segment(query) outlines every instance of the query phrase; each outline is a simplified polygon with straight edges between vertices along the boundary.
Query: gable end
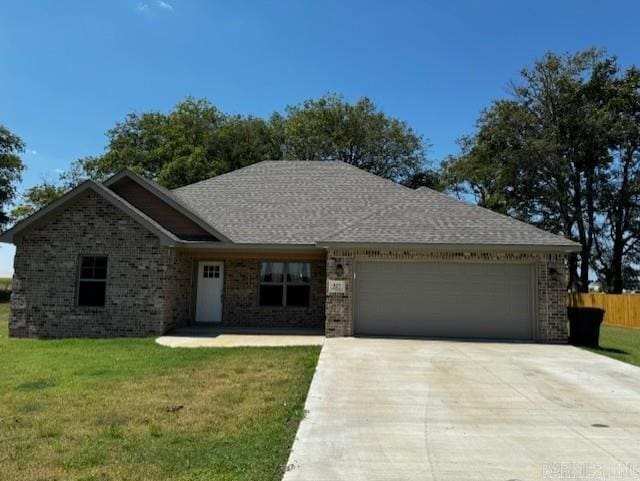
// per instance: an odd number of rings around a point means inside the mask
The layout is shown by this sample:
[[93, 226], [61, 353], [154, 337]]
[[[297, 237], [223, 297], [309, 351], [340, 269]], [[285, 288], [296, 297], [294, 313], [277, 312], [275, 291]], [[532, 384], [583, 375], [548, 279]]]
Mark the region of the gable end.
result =
[[156, 195], [129, 177], [125, 176], [107, 186], [111, 190], [181, 239], [186, 240], [209, 241], [220, 241], [217, 238]]

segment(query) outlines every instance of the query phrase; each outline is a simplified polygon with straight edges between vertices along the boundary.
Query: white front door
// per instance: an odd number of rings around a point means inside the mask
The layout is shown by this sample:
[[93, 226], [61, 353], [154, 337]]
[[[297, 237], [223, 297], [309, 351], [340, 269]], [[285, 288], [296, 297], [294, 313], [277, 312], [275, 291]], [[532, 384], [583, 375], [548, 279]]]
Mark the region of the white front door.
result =
[[224, 271], [223, 273], [224, 266], [223, 262], [207, 262], [201, 261], [198, 266], [197, 298], [196, 307], [196, 322], [212, 323], [221, 322], [222, 318], [222, 300]]

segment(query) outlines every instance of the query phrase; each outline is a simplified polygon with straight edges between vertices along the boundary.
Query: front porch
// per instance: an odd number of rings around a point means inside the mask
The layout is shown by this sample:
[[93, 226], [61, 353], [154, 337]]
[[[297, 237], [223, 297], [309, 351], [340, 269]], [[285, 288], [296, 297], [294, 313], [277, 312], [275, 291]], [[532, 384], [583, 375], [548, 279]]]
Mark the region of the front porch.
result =
[[173, 333], [178, 328], [179, 337], [201, 338], [206, 337], [216, 338], [225, 335], [265, 335], [274, 336], [307, 335], [324, 335], [325, 328], [326, 276], [326, 250], [317, 248], [283, 248], [261, 250], [237, 247], [233, 249], [217, 248], [201, 248], [177, 249], [172, 252], [168, 278], [174, 278], [171, 298], [167, 299], [167, 312], [171, 317], [165, 325], [166, 331]]

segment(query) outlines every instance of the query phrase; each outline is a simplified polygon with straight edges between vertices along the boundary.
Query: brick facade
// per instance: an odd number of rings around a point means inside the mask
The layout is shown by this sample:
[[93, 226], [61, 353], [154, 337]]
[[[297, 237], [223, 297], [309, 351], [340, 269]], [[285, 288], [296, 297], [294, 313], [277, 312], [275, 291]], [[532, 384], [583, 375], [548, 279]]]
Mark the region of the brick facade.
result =
[[[52, 338], [67, 337], [101, 337], [157, 335], [190, 323], [195, 312], [195, 268], [198, 260], [211, 259], [195, 251], [190, 252], [160, 245], [158, 238], [128, 216], [93, 192], [87, 191], [43, 222], [30, 227], [16, 239], [15, 269], [9, 328], [11, 336]], [[253, 254], [241, 256], [215, 256], [225, 263], [223, 325], [237, 327], [298, 327], [320, 329], [324, 327], [325, 295], [325, 258], [304, 259], [299, 256]], [[311, 264], [311, 301], [309, 307], [261, 307], [258, 302], [260, 262], [266, 260], [308, 260]], [[108, 260], [105, 307], [85, 307], [77, 305], [77, 287], [80, 257], [84, 255], [106, 255]]]
[[[243, 252], [227, 253], [179, 249], [163, 246], [155, 235], [92, 191], [87, 191], [43, 221], [30, 226], [16, 237], [15, 269], [9, 328], [11, 337], [93, 337], [157, 335], [179, 326], [189, 324], [194, 316], [197, 284], [196, 267], [199, 260], [224, 261], [223, 327], [274, 327], [324, 329], [327, 336], [353, 336], [353, 273], [356, 260], [394, 260], [464, 262], [517, 262], [535, 265], [536, 289], [536, 340], [543, 342], [567, 342], [566, 297], [566, 264], [564, 255], [533, 253], [472, 253], [405, 250], [330, 249], [326, 254], [314, 250], [308, 255], [302, 252]], [[263, 307], [259, 305], [259, 275], [261, 262], [266, 261], [307, 261], [311, 263], [311, 301], [309, 307]], [[82, 307], [77, 305], [77, 287], [79, 264], [81, 255], [105, 255], [109, 258], [105, 307]], [[326, 279], [346, 280], [346, 293], [326, 295]], [[338, 276], [337, 265], [342, 266], [343, 273]]]
[[165, 258], [164, 305], [163, 318], [163, 328], [165, 332], [178, 327], [189, 325], [192, 317], [192, 288], [193, 278], [192, 263], [190, 258], [182, 255], [180, 252], [174, 249], [167, 249], [167, 254]]
[[320, 329], [324, 328], [325, 304], [326, 261], [322, 260], [311, 261], [311, 288], [309, 307], [259, 307], [259, 278], [261, 259], [237, 259], [225, 261], [225, 278], [223, 324], [227, 326], [258, 327], [297, 327], [315, 329]]
[[[434, 252], [415, 250], [332, 249], [330, 249], [327, 258], [327, 279], [342, 279], [346, 281], [346, 293], [327, 295], [326, 306], [326, 335], [332, 337], [353, 335], [353, 276], [354, 262], [358, 260], [385, 260], [437, 262], [514, 262], [534, 265], [536, 274], [536, 320], [535, 340], [540, 342], [559, 343], [567, 343], [568, 335], [566, 304], [566, 260], [564, 254], [522, 253], [487, 253]], [[337, 276], [336, 269], [338, 265], [342, 266], [344, 272], [342, 276]]]
[[[161, 246], [158, 238], [128, 216], [93, 192], [87, 191], [43, 222], [29, 227], [17, 238], [9, 329], [12, 336], [23, 337], [94, 337], [139, 336], [159, 334], [176, 324], [185, 321], [183, 309], [178, 301], [164, 302], [176, 295], [174, 289], [181, 278], [175, 274], [180, 271], [169, 248]], [[81, 255], [106, 255], [108, 260], [105, 307], [85, 307], [77, 305], [77, 283]]]
[[[198, 261], [220, 261], [224, 263], [223, 303], [222, 326], [256, 328], [290, 328], [323, 329], [325, 321], [325, 298], [326, 264], [324, 257], [306, 257], [298, 255], [260, 253], [252, 254], [202, 254], [196, 251], [183, 251], [179, 255], [191, 265], [193, 292], [189, 295], [192, 299], [192, 313], [195, 308], [197, 281], [195, 277], [196, 268]], [[268, 307], [259, 305], [260, 268], [263, 261], [302, 262], [309, 262], [311, 266], [310, 307]]]

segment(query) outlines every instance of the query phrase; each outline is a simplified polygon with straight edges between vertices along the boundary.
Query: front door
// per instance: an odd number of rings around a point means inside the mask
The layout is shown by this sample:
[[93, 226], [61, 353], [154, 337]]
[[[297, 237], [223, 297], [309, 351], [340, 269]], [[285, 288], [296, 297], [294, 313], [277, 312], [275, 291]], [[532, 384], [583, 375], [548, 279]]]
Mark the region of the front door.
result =
[[196, 322], [211, 323], [221, 322], [222, 318], [222, 300], [224, 272], [223, 273], [224, 266], [223, 262], [199, 262], [198, 269], [197, 295], [196, 310]]

